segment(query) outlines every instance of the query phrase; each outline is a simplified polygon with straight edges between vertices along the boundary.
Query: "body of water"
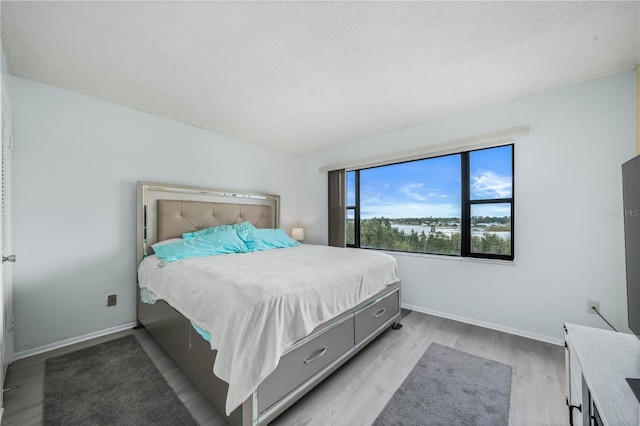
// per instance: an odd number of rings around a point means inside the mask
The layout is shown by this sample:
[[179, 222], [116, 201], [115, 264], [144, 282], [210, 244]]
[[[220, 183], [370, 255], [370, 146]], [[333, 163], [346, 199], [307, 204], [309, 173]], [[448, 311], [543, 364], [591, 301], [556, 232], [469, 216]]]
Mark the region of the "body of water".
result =
[[[432, 228], [429, 226], [394, 224], [390, 225], [399, 230], [404, 231], [407, 235], [411, 233], [412, 230], [419, 234], [424, 231], [427, 236]], [[460, 228], [444, 227], [436, 227], [435, 230], [449, 236], [453, 234], [460, 234]], [[488, 233], [496, 235], [503, 239], [511, 238], [511, 232], [505, 231], [493, 231]], [[482, 237], [485, 231], [481, 228], [472, 228], [472, 236]]]

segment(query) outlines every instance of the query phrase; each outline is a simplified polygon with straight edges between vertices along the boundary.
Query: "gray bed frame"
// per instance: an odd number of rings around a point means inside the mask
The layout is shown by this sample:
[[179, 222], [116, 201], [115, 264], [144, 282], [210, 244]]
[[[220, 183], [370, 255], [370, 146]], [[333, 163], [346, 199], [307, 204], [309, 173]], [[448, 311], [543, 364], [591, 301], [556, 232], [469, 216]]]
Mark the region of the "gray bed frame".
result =
[[[400, 282], [397, 282], [359, 305], [317, 328], [309, 335], [295, 343], [280, 359], [277, 369], [263, 381], [248, 399], [228, 416], [224, 415], [228, 384], [212, 374], [216, 352], [195, 330], [186, 318], [163, 300], [152, 305], [140, 302], [140, 289], [136, 285], [138, 325], [145, 327], [154, 338], [217, 409], [232, 425], [266, 425], [352, 357], [388, 327], [400, 328]], [[248, 221], [261, 228], [279, 228], [280, 197], [276, 195], [247, 192], [222, 191], [214, 189], [139, 181], [138, 185], [137, 222], [137, 265], [152, 252], [152, 243], [179, 236], [183, 233], [218, 225]]]

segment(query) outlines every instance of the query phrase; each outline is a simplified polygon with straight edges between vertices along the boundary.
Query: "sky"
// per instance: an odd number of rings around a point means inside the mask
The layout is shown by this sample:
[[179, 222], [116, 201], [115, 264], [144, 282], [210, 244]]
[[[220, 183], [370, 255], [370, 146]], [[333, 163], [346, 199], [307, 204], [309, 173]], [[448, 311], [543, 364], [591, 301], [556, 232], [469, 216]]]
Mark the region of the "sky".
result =
[[[460, 154], [451, 155], [360, 170], [360, 205], [362, 218], [382, 217], [391, 218], [424, 217], [461, 217], [461, 177]], [[471, 196], [475, 200], [512, 197], [512, 178], [511, 169], [512, 149], [511, 145], [470, 152]], [[490, 205], [474, 206], [471, 215], [492, 216], [510, 216], [509, 204]], [[355, 201], [354, 173], [347, 173], [347, 205], [354, 205]]]

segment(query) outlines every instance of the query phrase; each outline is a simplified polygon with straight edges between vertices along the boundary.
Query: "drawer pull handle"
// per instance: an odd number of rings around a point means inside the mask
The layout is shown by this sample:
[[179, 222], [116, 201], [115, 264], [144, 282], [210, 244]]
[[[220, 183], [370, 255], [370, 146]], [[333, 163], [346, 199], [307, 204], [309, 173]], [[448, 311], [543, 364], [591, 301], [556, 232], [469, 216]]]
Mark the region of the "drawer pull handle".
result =
[[326, 352], [328, 348], [326, 347], [324, 347], [314, 355], [304, 361], [304, 364], [308, 364], [322, 357]]
[[373, 318], [378, 318], [382, 316], [386, 311], [386, 308], [384, 308], [382, 309], [373, 315]]

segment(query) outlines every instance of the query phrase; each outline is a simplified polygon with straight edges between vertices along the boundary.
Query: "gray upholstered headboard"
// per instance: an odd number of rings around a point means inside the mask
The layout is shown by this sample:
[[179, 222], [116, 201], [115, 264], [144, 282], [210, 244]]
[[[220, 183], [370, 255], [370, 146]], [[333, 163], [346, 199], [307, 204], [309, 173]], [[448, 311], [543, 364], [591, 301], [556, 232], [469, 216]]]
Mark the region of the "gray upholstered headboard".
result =
[[147, 182], [138, 181], [137, 224], [137, 266], [144, 257], [151, 253], [150, 246], [156, 242], [175, 237], [181, 237], [182, 233], [193, 231], [223, 224], [230, 224], [247, 221], [260, 228], [279, 228], [280, 199], [278, 195], [248, 192], [228, 191], [198, 187]]
[[161, 241], [171, 238], [179, 238], [184, 233], [225, 224], [233, 224], [248, 221], [258, 228], [273, 228], [272, 211], [272, 206], [243, 204], [171, 200], [157, 200], [157, 240]]

